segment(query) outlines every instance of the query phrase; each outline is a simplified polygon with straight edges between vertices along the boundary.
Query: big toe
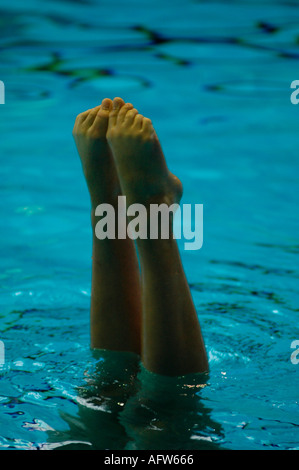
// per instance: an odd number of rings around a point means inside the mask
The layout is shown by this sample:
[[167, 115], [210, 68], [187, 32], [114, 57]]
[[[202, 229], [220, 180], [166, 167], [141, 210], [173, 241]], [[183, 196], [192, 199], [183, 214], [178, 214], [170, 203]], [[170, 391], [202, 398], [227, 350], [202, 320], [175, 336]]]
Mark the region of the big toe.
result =
[[101, 106], [101, 111], [103, 111], [105, 113], [109, 113], [112, 108], [112, 100], [108, 98], [104, 98], [106, 99], [103, 99]]
[[119, 97], [115, 97], [113, 100], [113, 104], [112, 102], [113, 107], [113, 111], [117, 111], [116, 112], [120, 110], [120, 109], [125, 103], [123, 99]]
[[124, 105], [125, 103], [123, 99], [118, 97], [116, 97], [115, 99], [114, 97], [112, 104], [112, 108], [110, 112], [109, 119], [109, 126], [111, 126], [115, 125], [117, 120], [118, 114], [121, 109]]
[[97, 137], [101, 138], [105, 138], [108, 127], [109, 117], [110, 110], [112, 106], [112, 102], [109, 98], [105, 98], [102, 102], [102, 103], [98, 110], [92, 126], [92, 128], [95, 132]]

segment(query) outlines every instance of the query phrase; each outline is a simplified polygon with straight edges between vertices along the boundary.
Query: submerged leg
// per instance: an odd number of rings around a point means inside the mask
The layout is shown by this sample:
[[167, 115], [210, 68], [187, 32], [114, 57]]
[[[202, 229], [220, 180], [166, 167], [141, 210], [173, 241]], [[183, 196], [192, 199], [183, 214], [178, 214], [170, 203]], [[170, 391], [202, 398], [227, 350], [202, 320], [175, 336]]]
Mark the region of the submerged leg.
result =
[[[93, 236], [92, 269], [91, 318], [91, 348], [108, 349], [119, 351], [128, 351], [140, 354], [141, 350], [141, 295], [139, 266], [133, 241], [128, 238], [119, 240], [107, 238], [100, 241], [95, 234], [96, 219], [95, 214], [95, 209], [99, 204], [108, 203], [113, 207], [117, 207], [118, 197], [121, 193], [120, 186], [112, 154], [106, 139], [107, 126], [110, 112], [115, 112], [112, 108], [112, 103], [111, 99], [105, 99], [100, 106], [78, 115], [73, 130], [73, 134], [80, 158], [90, 195], [92, 211], [91, 217]], [[128, 109], [133, 109], [132, 105], [123, 103], [125, 102], [119, 98], [114, 100], [114, 105], [117, 111], [124, 106]]]
[[[176, 241], [172, 236], [172, 224], [170, 223], [170, 239], [136, 239], [142, 274], [142, 307], [143, 311], [142, 324], [142, 362], [149, 371], [164, 375], [182, 375], [195, 372], [204, 372], [208, 370], [208, 361], [197, 315], [181, 261]], [[136, 203], [143, 204], [149, 213], [150, 205], [165, 203], [169, 205], [180, 200], [182, 192], [182, 186], [179, 180], [168, 170], [160, 144], [150, 120], [140, 115], [136, 109], [122, 108], [110, 115], [107, 136], [115, 161], [122, 192], [127, 198], [127, 205]]]

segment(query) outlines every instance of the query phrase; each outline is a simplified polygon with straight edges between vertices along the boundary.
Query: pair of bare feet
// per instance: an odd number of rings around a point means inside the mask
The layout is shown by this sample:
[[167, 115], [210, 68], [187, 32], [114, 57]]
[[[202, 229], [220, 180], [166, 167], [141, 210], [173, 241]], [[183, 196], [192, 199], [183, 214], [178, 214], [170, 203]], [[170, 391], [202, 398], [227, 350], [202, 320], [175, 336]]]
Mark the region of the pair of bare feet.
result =
[[182, 185], [179, 179], [169, 171], [158, 139], [150, 119], [144, 117], [129, 103], [125, 103], [121, 98], [104, 99], [101, 105], [78, 115], [72, 131], [82, 164], [91, 199], [92, 211], [93, 240], [91, 306], [91, 348], [134, 352], [141, 356], [142, 363], [150, 371], [165, 375], [182, 375], [193, 372], [205, 372], [208, 368], [206, 352], [196, 311], [182, 264], [176, 241], [171, 235], [168, 239], [144, 240], [136, 239], [136, 246], [130, 238], [98, 240], [95, 236], [95, 209], [99, 204], [106, 203], [117, 207], [118, 196], [126, 195], [128, 205], [136, 203], [142, 204], [147, 208], [151, 204], [168, 204], [179, 203], [182, 195]]
[[168, 170], [160, 144], [152, 124], [151, 120], [138, 113], [131, 103], [125, 103], [120, 97], [113, 100], [105, 98], [101, 105], [78, 115], [73, 131], [74, 138], [80, 155], [93, 207], [101, 203], [112, 202], [120, 193], [126, 196], [129, 205], [136, 202], [146, 205], [152, 202], [165, 202], [169, 204], [180, 201], [182, 193], [181, 181]]

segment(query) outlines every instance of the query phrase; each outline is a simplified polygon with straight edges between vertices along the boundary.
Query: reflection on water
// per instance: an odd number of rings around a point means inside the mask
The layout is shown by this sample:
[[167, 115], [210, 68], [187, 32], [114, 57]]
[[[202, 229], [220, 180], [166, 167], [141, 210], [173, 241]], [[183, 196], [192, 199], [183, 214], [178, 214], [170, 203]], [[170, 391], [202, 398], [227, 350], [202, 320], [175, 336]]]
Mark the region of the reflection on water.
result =
[[224, 436], [220, 425], [211, 419], [209, 409], [201, 403], [200, 390], [205, 387], [208, 377], [204, 374], [197, 374], [176, 378], [165, 377], [150, 373], [141, 366], [141, 371], [138, 370], [139, 359], [133, 354], [104, 351], [97, 351], [98, 358], [92, 369], [85, 372], [85, 383], [77, 388], [78, 395], [74, 398], [78, 404], [78, 418], [65, 414], [61, 416], [69, 426], [68, 431], [59, 434], [54, 430], [49, 432], [49, 439], [44, 448], [60, 450], [80, 449], [145, 450], [179, 450], [222, 449], [218, 442]]

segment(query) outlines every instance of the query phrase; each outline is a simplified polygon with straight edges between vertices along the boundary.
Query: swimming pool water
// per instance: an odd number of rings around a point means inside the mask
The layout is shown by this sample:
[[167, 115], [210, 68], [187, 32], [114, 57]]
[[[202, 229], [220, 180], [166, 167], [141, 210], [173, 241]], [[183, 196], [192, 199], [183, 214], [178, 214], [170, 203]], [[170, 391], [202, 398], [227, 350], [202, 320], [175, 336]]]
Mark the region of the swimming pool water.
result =
[[[14, 1], [1, 1], [0, 30], [1, 57], [0, 78], [5, 84], [6, 104], [0, 106], [1, 254], [0, 340], [5, 344], [5, 361], [0, 374], [0, 449], [125, 449], [194, 449], [198, 448], [259, 449], [298, 449], [299, 429], [298, 401], [299, 365], [291, 363], [291, 342], [299, 339], [298, 315], [298, 126], [299, 108], [290, 103], [290, 83], [298, 78], [298, 2], [266, 1], [134, 1], [118, 2], [114, 0]], [[211, 370], [204, 387], [184, 379], [168, 379], [143, 372], [136, 382], [132, 380], [134, 357], [106, 352], [95, 357], [89, 349], [89, 315], [91, 244], [88, 196], [71, 134], [75, 115], [99, 103], [103, 97], [121, 96], [153, 120], [171, 169], [184, 183], [184, 203], [204, 204], [204, 243], [201, 251], [181, 253], [207, 345]]]

